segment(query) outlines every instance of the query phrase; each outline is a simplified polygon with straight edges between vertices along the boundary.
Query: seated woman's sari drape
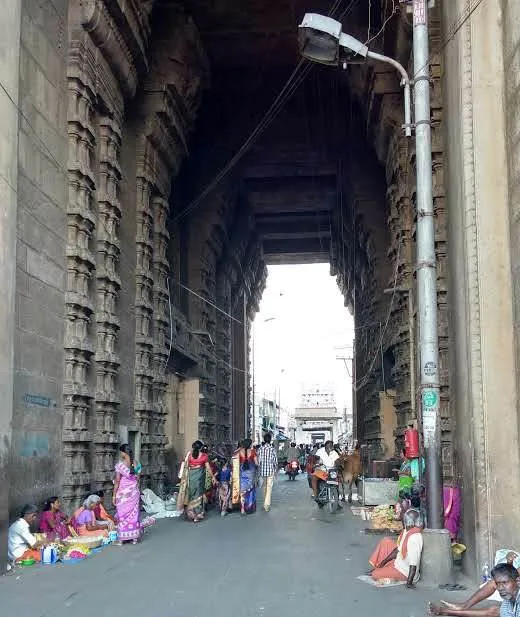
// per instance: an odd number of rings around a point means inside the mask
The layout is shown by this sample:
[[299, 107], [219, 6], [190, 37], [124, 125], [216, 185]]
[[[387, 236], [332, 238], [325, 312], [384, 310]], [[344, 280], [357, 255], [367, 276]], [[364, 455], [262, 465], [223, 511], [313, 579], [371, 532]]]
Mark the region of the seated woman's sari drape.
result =
[[93, 511], [82, 506], [75, 511], [71, 520], [72, 527], [78, 536], [93, 537], [108, 537], [108, 530], [88, 530], [86, 525], [95, 525], [96, 521], [95, 516]]
[[60, 511], [54, 512], [50, 510], [42, 512], [40, 519], [40, 531], [46, 534], [48, 540], [63, 540], [67, 538], [71, 535], [66, 523], [67, 517]]

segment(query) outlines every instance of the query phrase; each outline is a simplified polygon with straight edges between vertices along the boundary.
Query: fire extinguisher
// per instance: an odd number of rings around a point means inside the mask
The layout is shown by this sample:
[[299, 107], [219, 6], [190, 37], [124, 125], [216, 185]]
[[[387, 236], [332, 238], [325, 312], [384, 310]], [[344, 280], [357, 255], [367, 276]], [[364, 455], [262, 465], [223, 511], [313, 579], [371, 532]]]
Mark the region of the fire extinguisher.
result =
[[404, 442], [405, 456], [409, 459], [419, 458], [419, 434], [417, 430], [411, 424], [408, 429], [404, 433]]

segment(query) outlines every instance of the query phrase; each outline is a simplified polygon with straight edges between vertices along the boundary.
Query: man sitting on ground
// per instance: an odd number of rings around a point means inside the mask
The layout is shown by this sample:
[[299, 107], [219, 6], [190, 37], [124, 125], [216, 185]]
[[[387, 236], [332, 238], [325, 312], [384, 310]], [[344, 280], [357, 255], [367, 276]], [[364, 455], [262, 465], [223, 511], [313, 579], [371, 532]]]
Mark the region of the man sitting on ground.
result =
[[[495, 600], [494, 594], [498, 591], [493, 577], [483, 585], [467, 600], [461, 604], [456, 604], [442, 601], [438, 607], [431, 605], [433, 608], [447, 612], [438, 614], [459, 614], [455, 611], [466, 611], [478, 604], [488, 599]], [[520, 560], [518, 554], [513, 551], [508, 551], [504, 557], [505, 550], [502, 549], [497, 552], [495, 559], [495, 566], [505, 563], [514, 566], [518, 571], [518, 567]], [[497, 612], [495, 613], [498, 614], [499, 607], [495, 607]]]
[[370, 565], [374, 568], [370, 574], [374, 580], [379, 581], [386, 579], [394, 581], [406, 581], [408, 588], [414, 588], [419, 578], [419, 568], [423, 546], [422, 530], [424, 525], [421, 513], [414, 509], [408, 509], [403, 518], [404, 530], [398, 538], [397, 544], [390, 538], [383, 538], [376, 548], [369, 561]]
[[518, 570], [511, 564], [507, 563], [495, 566], [491, 573], [492, 579], [502, 599], [501, 605], [484, 608], [457, 609], [443, 605], [437, 605], [430, 603], [429, 610], [431, 615], [451, 615], [461, 617], [520, 617], [520, 594], [519, 575]]
[[13, 523], [9, 528], [8, 535], [8, 557], [11, 562], [18, 563], [25, 560], [33, 559], [38, 562], [41, 562], [40, 549], [44, 545], [44, 542], [38, 542], [36, 538], [30, 531], [30, 526], [36, 522], [38, 509], [35, 505], [27, 505], [23, 507], [20, 518]]

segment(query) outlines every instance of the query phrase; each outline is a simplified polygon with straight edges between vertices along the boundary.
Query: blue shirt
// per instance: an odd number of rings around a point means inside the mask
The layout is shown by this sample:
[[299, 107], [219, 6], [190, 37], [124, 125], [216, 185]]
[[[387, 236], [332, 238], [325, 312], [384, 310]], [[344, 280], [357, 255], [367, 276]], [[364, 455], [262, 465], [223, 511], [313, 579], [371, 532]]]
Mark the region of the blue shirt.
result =
[[515, 599], [509, 600], [503, 600], [500, 609], [500, 617], [520, 617], [520, 601], [519, 603], [520, 590], [517, 595]]
[[229, 482], [231, 479], [231, 472], [230, 468], [225, 470], [221, 470], [219, 473], [218, 478], [219, 482]]

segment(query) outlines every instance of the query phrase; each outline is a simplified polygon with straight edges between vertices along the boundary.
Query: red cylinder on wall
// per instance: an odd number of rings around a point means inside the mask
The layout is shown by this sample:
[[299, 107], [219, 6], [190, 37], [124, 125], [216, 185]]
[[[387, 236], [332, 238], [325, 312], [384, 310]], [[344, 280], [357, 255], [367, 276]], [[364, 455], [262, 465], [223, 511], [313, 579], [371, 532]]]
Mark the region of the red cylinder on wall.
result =
[[405, 431], [404, 436], [404, 443], [405, 455], [408, 459], [419, 458], [419, 434], [417, 430], [411, 427]]

